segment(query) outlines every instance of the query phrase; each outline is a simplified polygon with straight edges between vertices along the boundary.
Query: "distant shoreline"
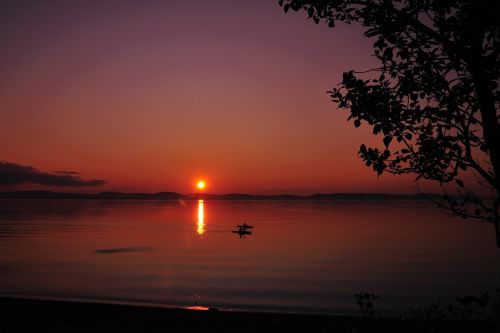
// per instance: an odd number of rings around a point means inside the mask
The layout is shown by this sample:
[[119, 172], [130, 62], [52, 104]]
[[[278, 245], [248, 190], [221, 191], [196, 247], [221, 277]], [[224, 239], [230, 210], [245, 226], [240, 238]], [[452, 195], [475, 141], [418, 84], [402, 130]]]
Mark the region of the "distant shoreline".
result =
[[9, 192], [0, 192], [0, 199], [80, 199], [103, 200], [197, 200], [201, 199], [212, 200], [286, 200], [296, 201], [307, 200], [321, 201], [338, 200], [347, 201], [351, 200], [382, 201], [425, 201], [429, 199], [438, 199], [441, 197], [436, 194], [397, 194], [375, 193], [340, 193], [304, 195], [305, 196], [288, 194], [272, 195], [250, 194], [235, 193], [225, 194], [193, 193], [187, 194], [172, 192], [144, 193], [104, 192], [90, 194], [86, 193], [57, 192], [49, 191], [11, 191]]

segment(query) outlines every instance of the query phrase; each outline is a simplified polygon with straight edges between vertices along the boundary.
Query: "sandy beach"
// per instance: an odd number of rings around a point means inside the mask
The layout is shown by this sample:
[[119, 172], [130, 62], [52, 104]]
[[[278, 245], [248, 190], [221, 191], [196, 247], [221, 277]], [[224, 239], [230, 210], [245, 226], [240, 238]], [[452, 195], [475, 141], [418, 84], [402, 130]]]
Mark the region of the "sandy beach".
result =
[[50, 332], [194, 332], [198, 331], [235, 332], [283, 331], [292, 329], [296, 331], [319, 332], [329, 331], [348, 332], [357, 325], [357, 319], [350, 317], [337, 317], [306, 315], [234, 312], [211, 310], [205, 311], [169, 308], [161, 308], [111, 304], [91, 303], [11, 298], [0, 298], [0, 303], [2, 310], [2, 320], [0, 324], [0, 332], [25, 332], [33, 329]]
[[[0, 332], [26, 332], [33, 331], [56, 332], [193, 332], [201, 331], [206, 332], [369, 332], [427, 332], [431, 327], [426, 323], [415, 320], [401, 320], [401, 318], [383, 318], [364, 320], [360, 317], [340, 316], [328, 316], [297, 314], [259, 313], [218, 311], [213, 309], [207, 311], [110, 304], [12, 298], [0, 298], [2, 317], [0, 324]], [[437, 327], [439, 332], [495, 332], [495, 328], [489, 324], [474, 325], [449, 324]]]

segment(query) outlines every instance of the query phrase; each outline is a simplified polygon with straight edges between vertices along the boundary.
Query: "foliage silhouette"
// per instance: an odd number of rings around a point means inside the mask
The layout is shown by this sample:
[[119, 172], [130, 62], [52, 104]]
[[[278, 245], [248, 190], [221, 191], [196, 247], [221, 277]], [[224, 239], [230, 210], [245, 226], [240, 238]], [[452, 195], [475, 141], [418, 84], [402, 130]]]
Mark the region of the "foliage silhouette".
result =
[[500, 248], [499, 214], [500, 198], [500, 126], [499, 122], [500, 92], [499, 82], [500, 64], [500, 3], [483, 0], [400, 0], [329, 0], [325, 1], [279, 0], [285, 12], [304, 10], [315, 23], [324, 21], [332, 28], [337, 22], [362, 24], [366, 29], [365, 36], [373, 38], [374, 56], [380, 60], [381, 66], [361, 72], [352, 71], [344, 72], [341, 84], [328, 92], [339, 109], [348, 109], [355, 127], [367, 124], [373, 127], [373, 134], [382, 136], [382, 149], [360, 145], [359, 156], [379, 175], [384, 173], [416, 175], [416, 180], [425, 179], [439, 182], [443, 190], [442, 198], [434, 201], [449, 214], [470, 217], [494, 223], [498, 242]]
[[415, 315], [416, 319], [416, 326], [422, 331], [433, 332], [442, 331], [442, 329], [445, 325], [445, 322], [447, 314], [445, 310], [441, 308], [440, 301], [435, 302], [426, 307], [410, 308], [411, 312]]
[[362, 318], [365, 319], [370, 319], [374, 317], [376, 312], [375, 309], [374, 304], [375, 300], [379, 298], [380, 297], [374, 294], [362, 291], [361, 292], [354, 295], [355, 299], [356, 299], [356, 303], [360, 309]]
[[[497, 319], [499, 311], [498, 305], [490, 302], [492, 298], [488, 292], [485, 292], [479, 296], [470, 295], [456, 298], [458, 305], [449, 303], [446, 307], [442, 307], [439, 301], [426, 307], [410, 308], [416, 319], [416, 327], [425, 332], [443, 332], [454, 331], [453, 324], [459, 326], [462, 332], [476, 331], [480, 332], [483, 330], [488, 331], [493, 328], [498, 332], [499, 324]], [[500, 301], [500, 295], [497, 290], [496, 302]]]

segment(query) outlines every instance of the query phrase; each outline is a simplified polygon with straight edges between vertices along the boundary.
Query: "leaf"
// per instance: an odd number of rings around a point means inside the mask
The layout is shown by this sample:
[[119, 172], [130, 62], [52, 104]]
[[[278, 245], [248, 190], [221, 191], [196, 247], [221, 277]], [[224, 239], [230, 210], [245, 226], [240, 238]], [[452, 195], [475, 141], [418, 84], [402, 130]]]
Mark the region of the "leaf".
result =
[[393, 49], [390, 47], [389, 47], [385, 49], [383, 55], [383, 59], [386, 60], [392, 60], [393, 56]]
[[392, 136], [385, 136], [383, 140], [385, 146], [388, 147], [392, 140]]

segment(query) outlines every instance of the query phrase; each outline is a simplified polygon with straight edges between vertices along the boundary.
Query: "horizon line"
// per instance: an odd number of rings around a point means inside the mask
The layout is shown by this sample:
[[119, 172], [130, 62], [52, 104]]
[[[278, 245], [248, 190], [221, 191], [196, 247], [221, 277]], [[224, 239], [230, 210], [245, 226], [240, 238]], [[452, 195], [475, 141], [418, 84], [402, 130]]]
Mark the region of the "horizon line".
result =
[[309, 194], [297, 194], [289, 193], [269, 194], [249, 193], [235, 192], [218, 194], [205, 192], [197, 192], [183, 193], [171, 191], [147, 192], [131, 192], [111, 191], [89, 192], [70, 192], [46, 190], [14, 190], [12, 191], [0, 191], [0, 195], [4, 197], [11, 195], [45, 195], [62, 196], [83, 197], [88, 196], [92, 197], [109, 196], [163, 196], [196, 197], [206, 196], [219, 197], [226, 197], [230, 196], [237, 197], [280, 197], [303, 198], [326, 196], [339, 196], [343, 195], [350, 196], [384, 196], [399, 197], [432, 196], [434, 197], [442, 195], [431, 192], [427, 193], [423, 192], [403, 193], [369, 192], [320, 192]]

